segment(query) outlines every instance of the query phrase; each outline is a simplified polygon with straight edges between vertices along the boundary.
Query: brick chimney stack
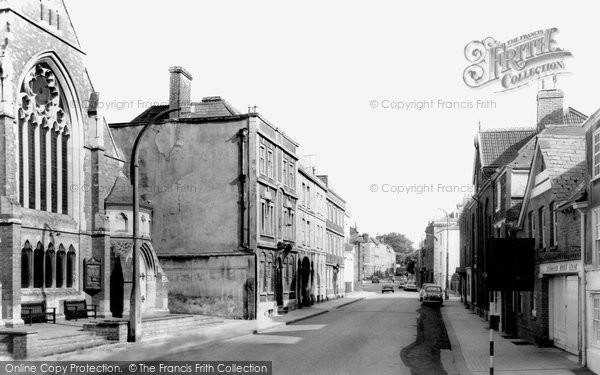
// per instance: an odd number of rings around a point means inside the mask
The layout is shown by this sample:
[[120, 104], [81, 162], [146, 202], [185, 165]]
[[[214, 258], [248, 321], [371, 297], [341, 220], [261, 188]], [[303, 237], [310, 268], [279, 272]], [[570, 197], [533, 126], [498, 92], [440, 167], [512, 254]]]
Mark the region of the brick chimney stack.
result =
[[[192, 75], [187, 70], [180, 66], [174, 66], [169, 69], [170, 75], [169, 100], [169, 109], [189, 106], [191, 103], [191, 87]], [[175, 111], [170, 114], [170, 119], [178, 119], [180, 111]]]
[[563, 125], [563, 105], [564, 93], [559, 89], [545, 89], [539, 91], [537, 97], [537, 127], [538, 133], [544, 129], [548, 125]]

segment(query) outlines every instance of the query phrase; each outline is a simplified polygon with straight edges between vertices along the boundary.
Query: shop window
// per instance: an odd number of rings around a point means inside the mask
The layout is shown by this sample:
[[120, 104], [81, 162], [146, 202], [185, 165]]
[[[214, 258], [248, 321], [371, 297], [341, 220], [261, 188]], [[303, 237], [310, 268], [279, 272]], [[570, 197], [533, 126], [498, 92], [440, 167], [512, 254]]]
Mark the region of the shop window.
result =
[[591, 340], [594, 346], [600, 346], [600, 294], [592, 294], [593, 304], [593, 310], [592, 314], [593, 324], [593, 330]]

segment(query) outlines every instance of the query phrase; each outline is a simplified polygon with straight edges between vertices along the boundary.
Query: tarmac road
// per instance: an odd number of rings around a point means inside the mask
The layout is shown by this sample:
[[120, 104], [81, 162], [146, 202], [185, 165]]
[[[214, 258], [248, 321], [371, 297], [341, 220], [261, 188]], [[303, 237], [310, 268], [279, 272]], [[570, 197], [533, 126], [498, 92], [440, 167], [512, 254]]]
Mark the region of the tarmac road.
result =
[[[418, 293], [398, 290], [396, 285], [395, 293], [376, 294], [366, 299], [297, 323], [276, 328], [253, 335], [242, 336], [177, 353], [157, 360], [198, 360], [273, 361], [273, 374], [418, 374], [422, 373], [445, 374], [439, 362], [439, 330], [444, 330], [439, 311], [426, 307], [427, 319], [418, 300]], [[381, 287], [376, 284], [366, 286], [367, 290], [379, 291]], [[417, 336], [417, 322], [420, 322], [420, 335]]]

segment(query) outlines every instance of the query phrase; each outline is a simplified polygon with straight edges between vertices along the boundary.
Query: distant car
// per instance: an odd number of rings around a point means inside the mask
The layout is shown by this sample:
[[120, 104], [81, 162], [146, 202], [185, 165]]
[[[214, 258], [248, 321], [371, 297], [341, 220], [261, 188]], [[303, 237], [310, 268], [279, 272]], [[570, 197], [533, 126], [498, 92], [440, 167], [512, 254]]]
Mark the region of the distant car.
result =
[[377, 277], [373, 277], [372, 279], [372, 283], [378, 283], [380, 282], [378, 278]]
[[442, 306], [443, 302], [443, 295], [442, 288], [438, 285], [429, 285], [424, 288], [423, 294], [421, 298], [422, 303], [436, 303]]
[[404, 289], [406, 291], [416, 291], [418, 290], [415, 282], [414, 281], [410, 281], [405, 284]]
[[386, 284], [382, 284], [382, 288], [381, 290], [382, 294], [386, 292], [387, 291], [392, 291], [392, 293], [395, 293], [394, 289], [394, 285], [389, 283], [384, 283]]
[[437, 284], [431, 283], [423, 283], [421, 286], [419, 297], [420, 301], [423, 301], [423, 297], [425, 292], [426, 287], [431, 286], [438, 286]]
[[398, 288], [399, 289], [404, 289], [405, 285], [406, 287], [406, 282], [404, 281], [400, 281]]

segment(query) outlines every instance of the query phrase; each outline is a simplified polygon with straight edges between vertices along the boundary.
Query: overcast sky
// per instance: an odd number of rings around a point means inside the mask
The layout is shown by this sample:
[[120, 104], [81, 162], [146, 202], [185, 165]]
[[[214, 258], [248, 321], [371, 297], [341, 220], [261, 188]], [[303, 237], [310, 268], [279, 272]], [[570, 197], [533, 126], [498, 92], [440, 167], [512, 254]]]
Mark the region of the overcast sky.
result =
[[[428, 221], [443, 215], [439, 208], [451, 210], [469, 193], [445, 190], [470, 190], [474, 154], [473, 139], [480, 121], [482, 128], [535, 126], [537, 84], [509, 93], [497, 93], [499, 86], [477, 89], [468, 88], [461, 77], [468, 63], [464, 56], [465, 44], [491, 36], [502, 42], [539, 29], [558, 27], [557, 45], [574, 53], [566, 62], [570, 75], [558, 78], [558, 87], [565, 91], [565, 103], [589, 115], [600, 107], [595, 88], [600, 87], [600, 51], [596, 45], [596, 34], [590, 34], [590, 26], [596, 23], [595, 9], [542, 1], [487, 3], [478, 2], [437, 2], [307, 1], [286, 5], [279, 1], [217, 1], [65, 0], [87, 58], [87, 66], [96, 90], [100, 92], [107, 122], [128, 122], [152, 103], [168, 101], [168, 67], [182, 65], [193, 74], [192, 100], [219, 94], [244, 113], [249, 105], [257, 105], [259, 112], [300, 144], [299, 155], [308, 155], [320, 174], [329, 174], [332, 187], [347, 201], [360, 231], [374, 234], [394, 231], [404, 233], [416, 243], [421, 239]], [[399, 110], [382, 108], [384, 101], [435, 101], [433, 108]], [[476, 102], [492, 100], [496, 108], [438, 108], [447, 102]], [[391, 194], [385, 186], [415, 186], [412, 193]], [[428, 187], [420, 195], [415, 187]]]

